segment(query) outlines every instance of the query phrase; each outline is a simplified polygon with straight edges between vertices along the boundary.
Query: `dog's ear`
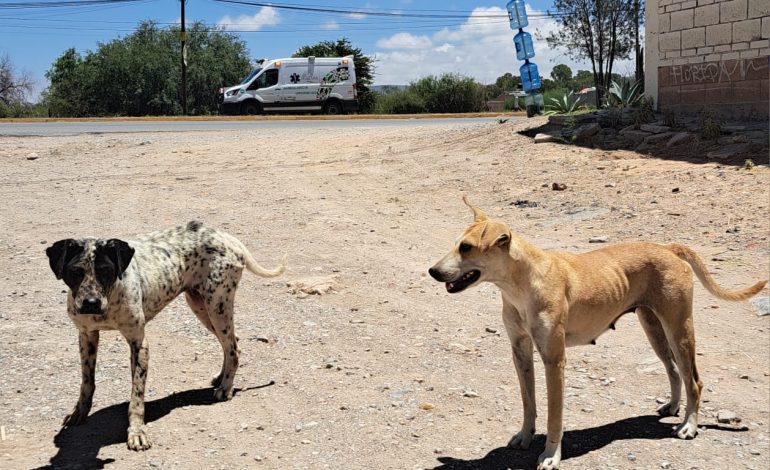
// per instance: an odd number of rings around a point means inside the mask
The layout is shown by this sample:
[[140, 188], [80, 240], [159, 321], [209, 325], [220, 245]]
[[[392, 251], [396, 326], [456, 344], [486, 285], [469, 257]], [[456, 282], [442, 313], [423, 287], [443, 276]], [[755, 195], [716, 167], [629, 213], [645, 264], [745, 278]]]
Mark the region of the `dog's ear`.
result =
[[48, 256], [50, 267], [57, 279], [62, 279], [65, 266], [76, 256], [83, 252], [84, 248], [83, 243], [73, 239], [65, 239], [56, 242], [51, 246], [46, 249], [46, 255]]
[[502, 248], [502, 247], [506, 247], [510, 244], [511, 238], [509, 231], [504, 233], [500, 234], [495, 241], [495, 245]]
[[479, 222], [484, 221], [488, 219], [488, 217], [485, 212], [470, 203], [466, 195], [463, 195], [463, 201], [473, 212], [474, 218], [474, 222]]
[[127, 242], [117, 239], [110, 239], [105, 242], [104, 249], [105, 253], [114, 264], [118, 279], [122, 279], [124, 273], [132, 259], [135, 251]]

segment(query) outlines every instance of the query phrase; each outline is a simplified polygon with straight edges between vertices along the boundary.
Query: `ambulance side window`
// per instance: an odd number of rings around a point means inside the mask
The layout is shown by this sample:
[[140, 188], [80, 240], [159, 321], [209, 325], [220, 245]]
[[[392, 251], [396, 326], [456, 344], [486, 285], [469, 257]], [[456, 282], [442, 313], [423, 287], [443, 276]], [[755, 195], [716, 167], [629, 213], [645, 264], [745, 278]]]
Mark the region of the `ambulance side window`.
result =
[[279, 69], [270, 69], [263, 73], [253, 81], [251, 85], [249, 85], [248, 90], [253, 90], [270, 87], [276, 85], [278, 81]]

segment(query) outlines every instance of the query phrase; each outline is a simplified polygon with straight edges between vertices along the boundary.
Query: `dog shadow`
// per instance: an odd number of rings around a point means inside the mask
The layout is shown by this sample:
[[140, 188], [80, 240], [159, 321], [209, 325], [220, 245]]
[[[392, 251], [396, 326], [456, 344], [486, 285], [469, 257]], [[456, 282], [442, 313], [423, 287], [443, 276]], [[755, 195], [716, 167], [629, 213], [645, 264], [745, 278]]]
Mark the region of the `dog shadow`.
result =
[[[97, 456], [103, 447], [118, 444], [125, 444], [127, 440], [128, 415], [128, 401], [101, 409], [89, 415], [85, 423], [79, 426], [62, 428], [53, 439], [58, 451], [50, 460], [48, 464], [35, 470], [72, 469], [103, 469], [107, 465], [114, 462], [114, 459], [102, 459]], [[183, 391], [145, 403], [145, 422], [149, 423], [160, 419], [175, 409], [187, 406], [207, 406], [219, 403], [214, 397], [214, 387]], [[244, 391], [254, 390], [274, 385], [272, 381], [266, 384], [250, 387], [234, 389], [234, 394]]]
[[[564, 432], [562, 444], [562, 461], [581, 456], [604, 447], [617, 440], [638, 439], [658, 440], [660, 439], [675, 438], [672, 432], [674, 425], [660, 422], [661, 417], [657, 415], [646, 415], [621, 420], [598, 427]], [[498, 470], [529, 469], [537, 467], [537, 460], [545, 445], [545, 435], [537, 434], [529, 450], [516, 450], [501, 446], [491, 451], [485, 456], [478, 459], [460, 459], [447, 456], [437, 458], [442, 463], [431, 470]], [[747, 432], [748, 428], [733, 428], [714, 425], [701, 425], [700, 428], [712, 429], [731, 432]]]

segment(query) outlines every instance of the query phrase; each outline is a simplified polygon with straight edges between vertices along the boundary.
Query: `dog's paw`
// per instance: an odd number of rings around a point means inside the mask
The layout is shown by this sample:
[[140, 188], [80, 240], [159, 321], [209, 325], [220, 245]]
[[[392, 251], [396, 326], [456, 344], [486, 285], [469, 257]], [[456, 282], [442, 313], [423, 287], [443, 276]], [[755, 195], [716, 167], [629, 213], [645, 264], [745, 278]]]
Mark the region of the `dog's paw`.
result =
[[561, 458], [561, 454], [560, 449], [556, 449], [558, 450], [554, 452], [545, 451], [539, 456], [537, 470], [555, 470], [559, 468]]
[[534, 431], [531, 432], [523, 430], [518, 433], [512, 437], [507, 446], [513, 449], [521, 449], [525, 450], [530, 448], [534, 435]]
[[683, 439], [691, 439], [695, 438], [698, 432], [697, 424], [694, 424], [688, 421], [686, 421], [680, 425], [676, 428], [675, 432], [678, 438]]
[[673, 401], [668, 403], [664, 404], [657, 408], [657, 413], [661, 416], [678, 416], [680, 406], [678, 402], [674, 403]]
[[217, 387], [214, 391], [214, 396], [215, 400], [220, 401], [227, 401], [233, 398], [233, 391], [232, 387], [228, 390], [221, 387]]
[[66, 416], [63, 421], [62, 426], [77, 426], [85, 422], [89, 412], [89, 408], [78, 405], [76, 405], [72, 413]]
[[129, 450], [138, 451], [143, 451], [148, 449], [151, 447], [151, 443], [144, 430], [145, 429], [133, 429], [129, 428], [128, 433], [127, 446]]

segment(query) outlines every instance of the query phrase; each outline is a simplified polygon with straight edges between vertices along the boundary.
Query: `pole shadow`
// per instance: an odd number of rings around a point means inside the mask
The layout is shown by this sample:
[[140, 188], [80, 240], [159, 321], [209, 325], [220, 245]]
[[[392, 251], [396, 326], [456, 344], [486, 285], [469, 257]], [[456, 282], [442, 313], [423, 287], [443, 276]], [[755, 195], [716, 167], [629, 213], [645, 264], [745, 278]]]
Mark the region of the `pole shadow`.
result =
[[[608, 424], [592, 428], [564, 432], [562, 444], [562, 461], [581, 456], [604, 447], [617, 440], [644, 439], [649, 440], [676, 439], [673, 434], [673, 425], [660, 422], [661, 417], [657, 415], [646, 415], [621, 420]], [[460, 459], [447, 456], [437, 458], [442, 463], [431, 470], [504, 470], [531, 469], [536, 467], [538, 457], [545, 447], [545, 435], [537, 434], [529, 450], [515, 450], [504, 446], [492, 450], [486, 455], [478, 459]], [[732, 428], [713, 425], [702, 425], [698, 427], [730, 432], [747, 432], [748, 427]]]
[[[97, 456], [103, 447], [127, 442], [128, 412], [128, 401], [98, 410], [91, 414], [83, 425], [63, 428], [54, 436], [54, 444], [59, 450], [50, 460], [48, 464], [35, 470], [71, 469], [104, 469], [106, 465], [113, 463], [115, 459], [102, 459]], [[160, 419], [175, 409], [187, 406], [207, 406], [220, 403], [214, 399], [214, 387], [179, 392], [145, 403], [145, 422], [149, 423]], [[234, 394], [244, 391], [255, 390], [274, 385], [274, 380], [262, 385], [234, 389]]]

